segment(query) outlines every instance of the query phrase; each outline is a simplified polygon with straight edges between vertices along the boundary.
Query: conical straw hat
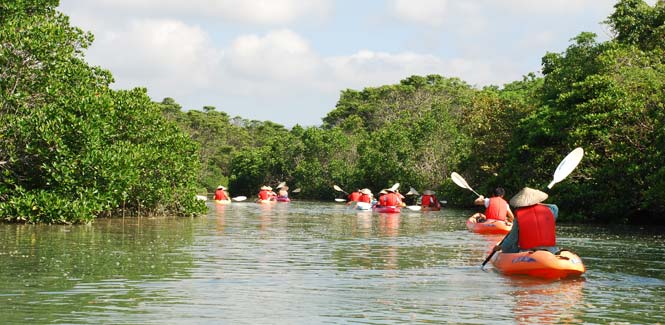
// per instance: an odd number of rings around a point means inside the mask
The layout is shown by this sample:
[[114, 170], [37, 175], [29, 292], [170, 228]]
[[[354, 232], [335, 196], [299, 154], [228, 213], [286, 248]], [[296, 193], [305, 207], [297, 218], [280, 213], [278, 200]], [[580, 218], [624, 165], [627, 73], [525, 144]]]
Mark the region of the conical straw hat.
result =
[[521, 190], [510, 199], [510, 204], [516, 208], [534, 205], [538, 203], [542, 202], [548, 198], [547, 194], [541, 191], [527, 187], [525, 187]]

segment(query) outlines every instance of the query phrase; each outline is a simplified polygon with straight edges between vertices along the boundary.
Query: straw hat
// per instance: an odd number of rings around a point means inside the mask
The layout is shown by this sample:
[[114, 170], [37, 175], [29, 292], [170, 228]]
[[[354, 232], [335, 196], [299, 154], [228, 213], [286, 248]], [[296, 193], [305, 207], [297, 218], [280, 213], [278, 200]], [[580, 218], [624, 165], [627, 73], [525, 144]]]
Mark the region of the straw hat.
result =
[[220, 185], [216, 188], [219, 189], [226, 190], [226, 188], [224, 186]]
[[516, 208], [534, 205], [543, 201], [547, 199], [548, 195], [541, 191], [527, 187], [525, 187], [521, 190], [510, 199], [510, 204]]
[[371, 195], [372, 193], [368, 188], [364, 188], [360, 190], [360, 193], [368, 195]]
[[430, 190], [426, 190], [422, 193], [425, 195], [434, 195], [435, 193], [434, 191]]
[[268, 191], [272, 190], [272, 188], [268, 186], [264, 186], [266, 185], [263, 186], [259, 189], [264, 190], [268, 190]]
[[383, 189], [378, 193], [383, 194], [387, 194], [388, 193], [386, 189]]

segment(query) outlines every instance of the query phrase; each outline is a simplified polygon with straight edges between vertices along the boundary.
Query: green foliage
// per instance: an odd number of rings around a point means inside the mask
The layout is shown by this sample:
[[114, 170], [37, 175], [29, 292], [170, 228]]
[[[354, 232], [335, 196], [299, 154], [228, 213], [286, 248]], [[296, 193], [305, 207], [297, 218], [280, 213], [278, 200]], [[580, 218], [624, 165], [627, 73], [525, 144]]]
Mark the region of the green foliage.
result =
[[67, 17], [51, 9], [49, 1], [39, 8], [34, 2], [25, 1], [2, 7], [4, 13], [9, 9], [18, 11], [3, 18], [0, 28], [0, 76], [0, 94], [2, 101], [0, 116], [0, 161], [6, 162], [0, 165], [0, 218], [9, 221], [60, 223], [90, 222], [95, 216], [146, 213], [163, 213], [189, 215], [201, 212], [204, 206], [195, 200], [192, 181], [199, 169], [196, 144], [172, 124], [165, 120], [156, 106], [150, 102], [145, 90], [113, 91], [108, 88], [113, 79], [108, 71], [88, 66], [83, 60], [82, 53], [92, 40], [92, 35], [70, 26]]

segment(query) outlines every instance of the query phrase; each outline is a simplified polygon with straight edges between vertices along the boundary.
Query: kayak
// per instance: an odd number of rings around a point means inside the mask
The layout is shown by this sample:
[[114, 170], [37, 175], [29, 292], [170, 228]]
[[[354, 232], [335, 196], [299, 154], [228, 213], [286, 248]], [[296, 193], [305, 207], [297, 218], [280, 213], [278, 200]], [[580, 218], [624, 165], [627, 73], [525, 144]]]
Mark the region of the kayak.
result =
[[224, 205], [231, 204], [231, 200], [214, 200], [214, 201], [216, 204], [220, 204]]
[[267, 204], [274, 203], [278, 202], [277, 201], [269, 199], [267, 200], [257, 200], [256, 203]]
[[354, 207], [354, 209], [359, 210], [372, 210], [372, 205], [371, 203], [363, 202], [354, 202], [356, 203]]
[[574, 253], [566, 250], [561, 250], [558, 254], [554, 254], [546, 250], [537, 250], [514, 253], [506, 253], [498, 252], [492, 257], [491, 261], [495, 268], [500, 272], [507, 275], [525, 275], [542, 278], [555, 279], [581, 276], [586, 270], [584, 265], [580, 257]]
[[431, 207], [427, 206], [429, 207], [423, 207], [422, 206], [421, 211], [439, 211], [442, 209], [439, 207]]
[[276, 200], [278, 202], [290, 202], [290, 198], [286, 197], [277, 197]]
[[396, 206], [376, 206], [372, 209], [376, 212], [381, 213], [400, 213], [401, 210], [400, 207]]
[[483, 234], [505, 234], [509, 233], [512, 228], [512, 224], [508, 224], [503, 221], [492, 219], [488, 219], [482, 223], [475, 222], [475, 218], [471, 217], [466, 221], [467, 228], [472, 232]]

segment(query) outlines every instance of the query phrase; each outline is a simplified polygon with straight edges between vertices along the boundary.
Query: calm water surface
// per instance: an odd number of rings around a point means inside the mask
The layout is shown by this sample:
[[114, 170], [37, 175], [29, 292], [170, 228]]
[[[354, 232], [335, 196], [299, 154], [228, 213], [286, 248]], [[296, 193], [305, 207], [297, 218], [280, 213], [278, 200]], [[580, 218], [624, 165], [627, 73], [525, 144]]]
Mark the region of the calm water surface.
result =
[[400, 215], [383, 215], [346, 210], [344, 206], [324, 203], [292, 202], [269, 206], [250, 203], [236, 203], [230, 206], [209, 205], [209, 215], [199, 218], [119, 219], [103, 220], [84, 226], [0, 225], [0, 324], [43, 323], [78, 324], [345, 324], [449, 323], [472, 324], [546, 324], [577, 323], [600, 324], [648, 324], [665, 323], [665, 230], [649, 228], [612, 228], [558, 225], [559, 246], [573, 249], [582, 257], [588, 270], [584, 277], [576, 280], [544, 281], [521, 277], [508, 277], [478, 268], [490, 247], [502, 237], [481, 236], [467, 231], [464, 222], [470, 211], [448, 209], [440, 212], [404, 212]]

